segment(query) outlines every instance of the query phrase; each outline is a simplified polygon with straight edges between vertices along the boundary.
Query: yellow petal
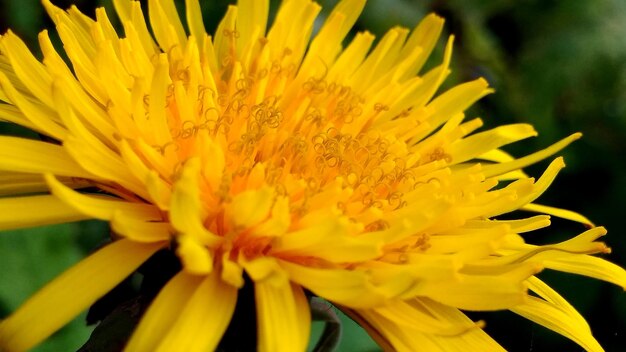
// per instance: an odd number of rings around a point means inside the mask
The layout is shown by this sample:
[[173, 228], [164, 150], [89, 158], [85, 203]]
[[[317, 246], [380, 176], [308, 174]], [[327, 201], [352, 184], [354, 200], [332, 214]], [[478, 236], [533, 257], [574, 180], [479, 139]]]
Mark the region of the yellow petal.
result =
[[507, 254], [497, 257], [493, 256], [482, 260], [483, 263], [490, 265], [504, 265], [529, 261], [540, 263], [545, 266], [545, 262], [556, 260], [562, 257], [567, 257], [575, 254], [582, 258], [581, 254], [607, 253], [611, 250], [602, 242], [594, 241], [607, 233], [603, 227], [597, 227], [592, 229], [588, 230], [577, 236], [568, 240], [555, 244], [538, 246], [526, 244], [521, 237], [516, 235], [511, 237], [508, 242], [504, 244], [501, 250], [502, 254]]
[[168, 211], [170, 207], [171, 201], [172, 192], [171, 185], [160, 177], [156, 171], [150, 170], [147, 174], [145, 178], [145, 186], [150, 196], [150, 201], [164, 211]]
[[154, 0], [149, 0], [149, 17], [151, 26], [155, 37], [163, 51], [167, 52], [175, 46], [183, 47], [185, 46], [187, 37], [179, 16], [178, 16], [175, 5], [173, 0], [162, 0], [158, 1]]
[[113, 0], [113, 4], [116, 12], [118, 16], [122, 23], [124, 23], [130, 20], [131, 16], [131, 5], [132, 1], [130, 0]]
[[[437, 303], [427, 298], [417, 298], [408, 301], [394, 300], [383, 306], [371, 309], [371, 311], [385, 318], [409, 329], [419, 331], [423, 333], [430, 334], [450, 336], [459, 335], [477, 326], [472, 322], [459, 311], [454, 308]], [[451, 314], [446, 310], [455, 310], [460, 313], [458, 319], [446, 319], [435, 314], [430, 306], [435, 306], [446, 313]]]
[[211, 138], [205, 138], [203, 134], [199, 137], [202, 141], [203, 149], [201, 150], [202, 154], [202, 161], [205, 165], [210, 163], [211, 167], [205, 167], [201, 169], [202, 174], [214, 191], [218, 191], [222, 181], [225, 169], [225, 153], [219, 143]]
[[483, 213], [482, 216], [489, 217], [493, 217], [519, 209], [524, 205], [528, 204], [536, 199], [547, 190], [550, 185], [554, 180], [561, 169], [565, 167], [565, 164], [562, 157], [558, 157], [550, 163], [540, 178], [533, 184], [528, 187], [525, 180], [520, 180], [512, 183], [504, 189], [515, 191], [516, 195], [515, 199], [500, 207], [491, 211]]
[[130, 340], [125, 348], [125, 352], [135, 352], [152, 351], [156, 348], [178, 318], [187, 303], [202, 281], [203, 277], [189, 274], [184, 272], [180, 272], [169, 281], [160, 291], [143, 316], [138, 326], [132, 335]]
[[[62, 41], [66, 52], [72, 64], [73, 71], [80, 82], [80, 90], [71, 93], [77, 93], [86, 97], [91, 96], [86, 102], [92, 103], [97, 102], [105, 106], [107, 97], [105, 89], [101, 86], [93, 60], [96, 51], [90, 34], [85, 36], [84, 31], [73, 30], [78, 26], [72, 21], [59, 15], [60, 22], [57, 26], [57, 30]], [[71, 92], [67, 92], [68, 96]]]
[[351, 307], [370, 307], [374, 305], [380, 305], [389, 298], [382, 294], [382, 288], [377, 288], [374, 284], [370, 282], [367, 274], [359, 271], [352, 270], [330, 269], [318, 269], [291, 263], [280, 260], [280, 265], [288, 274], [291, 280], [310, 290], [317, 295], [334, 302]]
[[0, 230], [4, 230], [46, 225], [83, 220], [90, 218], [54, 196], [48, 195], [40, 195], [38, 196], [0, 198]]
[[557, 153], [568, 145], [582, 136], [582, 133], [575, 133], [552, 145], [547, 148], [521, 158], [515, 159], [514, 160], [497, 164], [483, 166], [483, 172], [486, 177], [490, 177], [504, 174], [516, 170], [521, 169], [529, 165], [536, 163]]
[[285, 59], [283, 63], [286, 67], [290, 64], [298, 65], [302, 58], [308, 45], [310, 37], [313, 27], [314, 21], [322, 7], [310, 0], [296, 0], [290, 1], [282, 2], [267, 36], [270, 52], [272, 56], [270, 60], [278, 59], [287, 51], [291, 53]]
[[85, 169], [101, 178], [116, 182], [135, 193], [147, 199], [145, 188], [139, 179], [134, 177], [128, 169], [121, 156], [107, 144], [103, 137], [99, 137], [98, 133], [88, 129], [76, 115], [73, 109], [69, 107], [67, 98], [62, 96], [60, 89], [55, 89], [54, 92], [57, 104], [66, 126], [72, 132], [64, 141], [64, 149]]
[[[0, 196], [9, 196], [31, 195], [47, 193], [50, 191], [43, 175], [39, 174], [30, 174], [15, 172], [8, 172], [0, 171]], [[75, 189], [88, 187], [93, 184], [84, 179], [65, 177], [59, 177], [59, 181], [71, 188]]]
[[289, 209], [289, 201], [288, 197], [277, 197], [274, 203], [269, 219], [258, 225], [253, 228], [252, 234], [263, 237], [268, 236], [273, 237], [285, 234], [291, 223], [291, 217]]
[[500, 163], [509, 162], [515, 160], [515, 158], [511, 155], [510, 154], [499, 149], [493, 149], [477, 157], [479, 159], [495, 162]]
[[570, 210], [552, 207], [544, 205], [533, 203], [529, 203], [522, 207], [521, 206], [521, 210], [547, 214], [555, 216], [561, 218], [577, 222], [584, 224], [588, 226], [595, 226], [589, 219], [582, 215], [576, 212]]
[[448, 152], [455, 163], [460, 163], [482, 155], [489, 151], [514, 142], [537, 135], [537, 133], [531, 125], [525, 124], [515, 124], [498, 127], [484, 132], [471, 135], [452, 144]]
[[375, 38], [371, 33], [365, 32], [359, 32], [352, 40], [346, 49], [341, 52], [339, 57], [331, 68], [328, 73], [328, 80], [342, 82], [348, 77], [350, 77], [353, 72], [358, 69], [361, 64], [365, 59], [368, 52]]
[[166, 241], [170, 239], [171, 225], [166, 222], [161, 222], [143, 221], [127, 216], [121, 211], [115, 211], [110, 221], [111, 229], [117, 234], [137, 242], [153, 242]]
[[30, 173], [44, 173], [48, 172], [56, 175], [76, 177], [93, 178], [93, 176], [77, 164], [61, 146], [44, 142], [15, 137], [4, 136], [0, 136], [0, 170]]
[[474, 81], [461, 84], [447, 91], [433, 100], [432, 102], [428, 104], [427, 108], [432, 110], [433, 114], [428, 118], [427, 122], [434, 128], [439, 126], [453, 116], [463, 111], [480, 98], [494, 91], [489, 88], [487, 82], [482, 78]]
[[281, 266], [275, 258], [267, 256], [268, 257], [261, 257], [248, 261], [245, 257], [241, 256], [239, 259], [239, 263], [244, 267], [250, 278], [254, 281], [272, 282], [278, 285], [289, 277], [286, 272]]
[[506, 309], [517, 305], [525, 301], [526, 297], [527, 285], [523, 283], [524, 280], [540, 271], [541, 267], [537, 265], [528, 264], [501, 275], [461, 275], [459, 281], [427, 282], [415, 287], [415, 294], [419, 296], [426, 296], [438, 302], [461, 309], [487, 311]]
[[545, 215], [540, 215], [529, 218], [516, 220], [499, 220], [491, 221], [497, 224], [505, 224], [510, 226], [512, 232], [519, 233], [529, 232], [546, 227], [550, 225], [550, 217]]
[[273, 281], [255, 281], [255, 295], [257, 311], [258, 337], [258, 350], [263, 352], [286, 351], [304, 351], [308, 343], [310, 323], [311, 319], [307, 300], [301, 288], [293, 284], [285, 277], [280, 283]]
[[528, 297], [528, 301], [509, 310], [539, 324], [568, 338], [575, 342], [588, 351], [604, 351], [592, 335], [590, 330], [578, 324], [576, 319], [572, 319], [570, 315], [546, 301], [535, 297]]
[[[404, 28], [398, 27], [394, 27], [387, 32], [367, 57], [363, 63], [350, 79], [350, 83], [359, 91], [365, 90], [368, 93], [378, 93], [384, 97], [386, 96], [388, 92], [382, 92], [376, 88], [385, 87], [390, 87], [389, 80], [394, 78], [394, 71], [388, 71], [393, 67], [401, 46], [409, 32]], [[397, 66], [396, 71], [402, 68]], [[372, 101], [371, 105], [375, 105]]]
[[237, 42], [238, 50], [239, 54], [243, 56], [243, 50], [260, 37], [264, 37], [266, 30], [269, 11], [269, 0], [238, 0], [237, 4], [239, 11], [236, 25], [239, 35]]
[[535, 276], [528, 278], [529, 288], [541, 298], [552, 304], [557, 308], [568, 314], [571, 321], [579, 325], [581, 329], [590, 331], [590, 327], [586, 321], [576, 310], [576, 309], [559, 294], [548, 285]]
[[[115, 29], [109, 19], [104, 7], [96, 8], [96, 20], [92, 27], [94, 32], [99, 32], [92, 34], [97, 37], [96, 42], [101, 43], [107, 40], [111, 43], [119, 44], [119, 38]], [[117, 50], [117, 47], [114, 49]]]
[[146, 163], [128, 143], [126, 140], [122, 140], [119, 146], [121, 156], [128, 169], [137, 180], [144, 180], [146, 190], [150, 197], [150, 200], [162, 210], [168, 210], [171, 197], [171, 186], [154, 170], [149, 167]]
[[377, 322], [368, 320], [359, 313], [359, 310], [353, 309], [335, 304], [335, 306], [348, 316], [369, 334], [372, 338], [385, 352], [398, 351], [404, 351], [403, 346], [400, 346], [390, 334], [387, 330], [377, 326]]
[[189, 235], [181, 235], [177, 237], [178, 246], [176, 252], [182, 263], [185, 271], [196, 275], [202, 275], [210, 273], [213, 268], [213, 259], [208, 249], [196, 240], [197, 239]]
[[0, 47], [3, 54], [9, 58], [12, 67], [20, 81], [28, 88], [32, 95], [48, 107], [54, 107], [54, 102], [52, 98], [51, 91], [52, 78], [45, 68], [30, 52], [24, 42], [19, 39], [13, 32], [9, 31], [0, 38]]
[[45, 179], [54, 195], [66, 203], [87, 216], [103, 220], [111, 220], [117, 211], [123, 213], [125, 217], [130, 217], [147, 221], [162, 220], [162, 216], [157, 207], [149, 204], [124, 201], [109, 197], [82, 194], [75, 191], [62, 184], [52, 175], [46, 173]]
[[191, 297], [175, 322], [171, 327], [156, 351], [160, 352], [181, 351], [213, 351], [220, 341], [231, 319], [237, 300], [237, 289], [220, 281], [218, 273], [214, 271], [210, 275], [206, 276]]
[[19, 109], [25, 118], [36, 127], [36, 129], [49, 136], [61, 141], [67, 134], [67, 130], [59, 124], [57, 113], [46, 106], [37, 102], [33, 102], [30, 97], [19, 92], [3, 72], [0, 72], [0, 86], [12, 104]]
[[221, 260], [222, 267], [221, 274], [221, 279], [226, 283], [238, 288], [239, 289], [243, 287], [245, 282], [243, 275], [243, 267], [230, 259], [230, 252], [223, 252]]
[[[84, 131], [88, 131], [86, 137], [96, 136], [109, 145], [116, 145], [116, 137], [118, 134], [105, 108], [110, 102], [108, 100], [99, 104], [85, 91], [83, 82], [77, 82], [72, 76], [56, 76], [52, 86], [52, 93], [56, 103], [55, 107], [60, 116], [61, 120], [66, 127], [76, 135], [84, 137]], [[75, 120], [82, 124], [89, 127], [86, 129], [77, 130]], [[67, 110], [69, 110], [77, 115], [76, 117], [67, 115]], [[101, 141], [96, 141], [88, 140], [94, 146]], [[94, 78], [100, 84], [99, 79]]]
[[169, 71], [170, 67], [168, 60], [167, 54], [160, 54], [155, 68], [153, 74], [149, 97], [148, 116], [147, 132], [154, 138], [155, 145], [165, 145], [171, 142], [172, 138], [168, 124], [166, 112], [167, 105], [166, 98], [168, 86], [171, 84], [171, 80]]
[[232, 198], [232, 202], [225, 206], [225, 210], [226, 218], [231, 220], [236, 229], [245, 229], [258, 224], [267, 218], [269, 214], [275, 198], [275, 191], [270, 187], [266, 186], [256, 190], [248, 190], [238, 194]]
[[234, 37], [236, 33], [235, 25], [238, 14], [238, 8], [235, 6], [229, 5], [227, 11], [218, 26], [215, 33], [214, 46], [218, 65], [218, 69], [222, 69], [233, 61], [234, 49]]
[[465, 228], [458, 228], [452, 231], [446, 232], [436, 236], [431, 236], [428, 243], [429, 247], [429, 253], [442, 253], [446, 254], [450, 253], [454, 253], [473, 248], [489, 242], [498, 240], [510, 232], [508, 226], [495, 226], [488, 229], [473, 230]]
[[607, 249], [603, 243], [599, 242], [594, 242], [599, 238], [607, 234], [607, 229], [601, 226], [587, 230], [575, 237], [560, 243], [554, 246], [562, 250], [570, 252], [584, 252], [588, 251], [591, 245], [598, 245], [592, 248], [599, 250]]
[[22, 194], [36, 194], [45, 193], [49, 190], [42, 175], [36, 174], [27, 174], [16, 172], [10, 172], [0, 171], [0, 196], [10, 195], [15, 196]]
[[[101, 84], [104, 88], [109, 99], [106, 108], [113, 119], [118, 118], [116, 115], [120, 110], [125, 114], [131, 111], [131, 92], [129, 88], [133, 86], [133, 80], [121, 61], [119, 55], [115, 50], [119, 50], [118, 46], [114, 46], [110, 41], [106, 41], [100, 44], [95, 61], [95, 65], [100, 79]], [[103, 11], [105, 9], [98, 9]]]
[[194, 37], [197, 42], [197, 47], [202, 47], [203, 42], [204, 38], [207, 34], [204, 25], [202, 17], [202, 13], [200, 5], [198, 0], [185, 0], [186, 18], [190, 33]]
[[128, 0], [113, 0], [114, 7], [124, 27], [127, 37], [130, 31], [137, 31], [141, 38], [140, 43], [144, 45], [145, 52], [153, 51], [154, 43], [146, 26], [146, 22], [143, 17], [143, 13], [141, 9], [141, 5], [139, 2]]
[[80, 262], [49, 283], [29, 299], [8, 318], [0, 323], [0, 348], [12, 351], [25, 351], [35, 346], [68, 322], [123, 280], [154, 253], [163, 247], [165, 243], [140, 244], [127, 240], [120, 240], [106, 246]]
[[299, 230], [289, 232], [276, 239], [273, 245], [273, 253], [285, 256], [313, 256], [335, 262], [346, 262], [363, 261], [375, 258], [382, 254], [382, 242], [379, 237], [371, 236], [364, 237], [353, 235], [351, 229], [352, 223], [346, 218], [330, 215], [320, 218], [318, 222]]
[[[15, 106], [3, 103], [0, 103], [0, 121], [13, 123], [27, 128], [33, 130], [43, 133], [45, 132], [34, 124]], [[2, 98], [2, 90], [0, 87], [0, 100], [4, 100], [6, 98]], [[10, 98], [6, 97], [7, 101]]]
[[307, 71], [311, 70], [309, 66], [317, 64], [328, 65], [334, 60], [336, 55], [341, 49], [341, 43], [344, 38], [352, 27], [365, 6], [365, 0], [341, 0], [335, 7], [324, 23], [316, 36], [311, 42], [305, 59], [303, 65], [303, 70]]
[[582, 255], [566, 254], [552, 259], [545, 260], [543, 263], [546, 268], [585, 276], [609, 282], [619, 286], [626, 290], [626, 271], [619, 266], [601, 258], [588, 255]]
[[135, 141], [134, 149], [138, 151], [137, 155], [142, 157], [147, 164], [166, 180], [171, 180], [176, 178], [174, 174], [175, 171], [179, 171], [178, 167], [180, 166], [168, 158], [163, 155], [145, 141], [141, 139]]
[[170, 221], [173, 227], [180, 232], [194, 237], [198, 243], [209, 245], [214, 245], [221, 242], [221, 238], [209, 231], [203, 224], [205, 212], [201, 201], [198, 180], [200, 173], [200, 164], [198, 159], [194, 158], [187, 161], [183, 167], [180, 178], [175, 183], [170, 206]]
[[444, 19], [434, 14], [430, 14], [425, 17], [413, 31], [403, 47], [404, 52], [399, 55], [405, 56], [408, 51], [415, 47], [419, 47], [422, 49], [417, 59], [412, 64], [410, 68], [405, 72], [404, 78], [410, 77], [418, 73], [426, 62], [435, 46], [443, 29]]
[[58, 53], [54, 45], [50, 39], [47, 29], [43, 31], [39, 33], [38, 38], [42, 53], [44, 57], [43, 60], [44, 63], [52, 75], [71, 77], [73, 76], [72, 72], [69, 68], [66, 63], [63, 59]]
[[[505, 351], [502, 347], [478, 327], [469, 328], [463, 333], [449, 336], [436, 334], [429, 334], [421, 332], [413, 326], [408, 326], [396, 317], [391, 316], [386, 317], [378, 313], [375, 309], [363, 310], [347, 310], [340, 308], [354, 319], [387, 351], [401, 351], [405, 352], [420, 351], [439, 351], [443, 352], [454, 351], [460, 352], [469, 351]], [[427, 299], [422, 302], [422, 309], [426, 308], [428, 312], [447, 323], [462, 324], [468, 325], [472, 323], [464, 314], [453, 308], [439, 305]]]

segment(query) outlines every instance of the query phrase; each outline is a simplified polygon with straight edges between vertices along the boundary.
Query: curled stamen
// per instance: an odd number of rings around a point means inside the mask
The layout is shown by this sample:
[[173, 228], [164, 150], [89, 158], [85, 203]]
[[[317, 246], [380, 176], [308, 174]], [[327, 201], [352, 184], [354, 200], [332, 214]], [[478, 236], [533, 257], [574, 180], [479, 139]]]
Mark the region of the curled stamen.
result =
[[363, 196], [363, 197], [361, 201], [364, 206], [370, 206], [374, 203], [375, 199], [375, 196], [373, 192], [369, 191]]
[[179, 145], [173, 141], [171, 141], [161, 146], [157, 146], [159, 145], [152, 146], [159, 154], [164, 155], [168, 147], [172, 147], [176, 148], [173, 150], [177, 151], [180, 149]]
[[392, 192], [387, 196], [387, 200], [390, 206], [393, 207], [397, 207], [401, 205], [403, 200], [402, 201], [403, 194], [400, 192]]
[[257, 80], [261, 80], [268, 76], [269, 72], [269, 70], [265, 68], [257, 72], [256, 76]]
[[314, 160], [314, 164], [318, 172], [322, 172], [325, 168], [326, 164], [325, 159], [322, 155], [318, 155]]
[[325, 161], [327, 166], [332, 168], [338, 165], [339, 161], [339, 159], [336, 155], [329, 153], [324, 156], [325, 157]]
[[226, 37], [230, 38], [235, 39], [240, 37], [240, 33], [236, 30], [235, 29], [231, 30], [226, 28], [226, 29], [223, 30], [223, 35]]
[[209, 92], [211, 95], [212, 99], [215, 99], [216, 95], [215, 91], [212, 89], [208, 87], [201, 85], [199, 85], [198, 94], [198, 100], [204, 100], [206, 92]]
[[346, 175], [347, 175], [352, 172], [353, 167], [349, 161], [344, 159], [341, 159], [339, 163], [339, 170], [341, 174]]
[[354, 172], [350, 172], [352, 173], [347, 174], [346, 179], [347, 184], [350, 186], [354, 188], [357, 184], [359, 181], [359, 176]]
[[281, 183], [276, 183], [274, 186], [276, 194], [279, 197], [284, 197], [288, 195], [288, 193], [286, 187]]
[[320, 185], [319, 181], [315, 178], [314, 177], [310, 177], [306, 180], [307, 184], [307, 189], [314, 193], [318, 192]]
[[339, 151], [339, 144], [337, 140], [333, 139], [329, 139], [324, 142], [324, 146], [327, 151], [331, 153], [338, 153]]
[[329, 138], [337, 138], [338, 135], [340, 135], [340, 131], [335, 127], [331, 127], [327, 129], [326, 134]]
[[227, 123], [218, 122], [218, 123], [215, 129], [214, 134], [220, 133], [220, 132], [225, 135], [226, 135], [229, 133], [230, 129], [230, 125], [226, 124]]
[[181, 81], [185, 83], [183, 84], [188, 84], [190, 80], [191, 75], [188, 67], [187, 67], [177, 72], [176, 78]]
[[228, 151], [230, 152], [239, 153], [243, 150], [244, 144], [242, 141], [233, 141], [228, 144]]
[[226, 95], [221, 94], [217, 97], [217, 101], [218, 105], [223, 107], [228, 105], [229, 101], [228, 96]]
[[183, 122], [182, 127], [181, 133], [180, 137], [184, 139], [194, 136], [197, 132], [197, 126], [191, 121], [187, 120]]
[[441, 186], [441, 182], [438, 178], [434, 177], [429, 179], [428, 179], [427, 183], [430, 184], [434, 185], [438, 187]]
[[316, 153], [321, 155], [324, 154], [325, 154], [326, 150], [323, 144], [319, 143], [315, 143], [313, 148]]
[[277, 75], [283, 70], [282, 66], [279, 61], [276, 60], [272, 62], [270, 70], [271, 70], [271, 72]]
[[414, 190], [420, 187], [421, 186], [427, 184], [424, 182], [420, 181], [413, 183], [413, 190]]
[[389, 228], [390, 227], [389, 223], [384, 220], [380, 219], [366, 225], [364, 230], [367, 232], [372, 232], [385, 230]]
[[321, 133], [314, 135], [311, 140], [313, 144], [323, 144], [326, 139], [326, 135], [322, 133]]
[[330, 94], [334, 93], [338, 86], [335, 82], [331, 82], [333, 83], [328, 84], [327, 88], [327, 92]]
[[383, 111], [388, 111], [389, 109], [389, 107], [381, 103], [375, 103], [374, 107], [374, 111], [377, 113], [379, 113]]

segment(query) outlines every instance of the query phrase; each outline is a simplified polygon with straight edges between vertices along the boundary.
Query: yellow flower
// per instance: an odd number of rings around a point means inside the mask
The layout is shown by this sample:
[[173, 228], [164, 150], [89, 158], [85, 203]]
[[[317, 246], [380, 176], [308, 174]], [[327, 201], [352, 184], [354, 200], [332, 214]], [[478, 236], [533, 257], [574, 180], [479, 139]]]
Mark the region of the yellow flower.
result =
[[[537, 181], [525, 175], [522, 168], [556, 154], [581, 135], [576, 133], [547, 148], [516, 160], [498, 148], [537, 134], [529, 124], [514, 124], [474, 133], [483, 124], [480, 119], [465, 120], [464, 110], [492, 90], [482, 78], [435, 95], [449, 71], [453, 37], [448, 40], [441, 65], [420, 73], [441, 32], [444, 20], [429, 14], [413, 31], [393, 27], [374, 47], [371, 33], [358, 33], [344, 49], [342, 44], [364, 5], [364, 0], [341, 0], [313, 38], [309, 40], [320, 6], [309, 0], [283, 1], [271, 28], [267, 30], [268, 0], [240, 0], [238, 6], [230, 6], [213, 37], [205, 33], [198, 0], [186, 0], [187, 34], [172, 0], [149, 0], [149, 31], [138, 1], [114, 0], [115, 8], [124, 28], [120, 37], [101, 8], [93, 21], [73, 7], [65, 12], [44, 0], [44, 6], [54, 21], [71, 66], [56, 52], [45, 30], [38, 37], [44, 60], [39, 62], [10, 30], [0, 38], [0, 119], [23, 126], [47, 137], [42, 141], [1, 135], [0, 164], [0, 229], [11, 229], [95, 218], [110, 222], [115, 240], [56, 278], [0, 323], [0, 350], [25, 351], [41, 342], [132, 273], [155, 252], [167, 248], [177, 255], [183, 268], [161, 289], [126, 346], [126, 351], [202, 351], [215, 349], [229, 324], [245, 274], [254, 284], [259, 351], [301, 351], [307, 347], [311, 317], [305, 290], [326, 299], [360, 323], [386, 351], [494, 351], [503, 349], [460, 310], [509, 310], [556, 331], [591, 351], [602, 351], [585, 320], [563, 298], [534, 275], [545, 268], [588, 276], [626, 287], [626, 271], [591, 254], [610, 252], [597, 238], [606, 232], [576, 213], [534, 203], [565, 164], [556, 157]], [[543, 246], [527, 244], [519, 234], [549, 226], [549, 214], [584, 223], [591, 229], [567, 241]], [[542, 214], [516, 220], [498, 220], [499, 215], [520, 209]]]

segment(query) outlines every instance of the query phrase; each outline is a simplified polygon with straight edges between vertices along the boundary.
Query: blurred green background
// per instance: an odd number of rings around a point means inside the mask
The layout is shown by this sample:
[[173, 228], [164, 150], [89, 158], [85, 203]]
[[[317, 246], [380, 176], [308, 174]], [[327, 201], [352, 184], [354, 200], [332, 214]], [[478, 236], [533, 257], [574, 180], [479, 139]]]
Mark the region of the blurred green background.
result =
[[[607, 226], [610, 235], [605, 239], [613, 249], [610, 260], [624, 266], [626, 262], [626, 212], [623, 204], [626, 197], [626, 164], [624, 160], [626, 143], [626, 0], [423, 0], [370, 0], [356, 30], [369, 30], [379, 37], [395, 24], [413, 28], [426, 13], [435, 12], [446, 18], [446, 32], [456, 34], [452, 77], [447, 81], [448, 86], [482, 76], [496, 89], [496, 93], [485, 98], [473, 108], [468, 115], [483, 117], [486, 127], [517, 122], [531, 122], [541, 134], [536, 139], [519, 143], [507, 150], [518, 156], [538, 149], [579, 130], [586, 136], [563, 153], [568, 166], [539, 202], [582, 212], [597, 224]], [[106, 223], [86, 222], [1, 233], [0, 241], [0, 316], [6, 316], [39, 287], [87, 254], [107, 237]], [[622, 288], [570, 275], [545, 272], [541, 276], [573, 303], [589, 321], [595, 335], [607, 351], [626, 351], [626, 297]], [[563, 338], [510, 313], [471, 314], [473, 319], [486, 319], [488, 332], [510, 351], [580, 351], [579, 347]], [[12, 27], [37, 53], [36, 36], [41, 29], [53, 27], [38, 0], [4, 1], [0, 2], [0, 33]], [[36, 350], [40, 351], [73, 351], [83, 344], [90, 334], [82, 316]], [[347, 320], [340, 351], [377, 351], [376, 345], [354, 324]], [[532, 234], [531, 243], [546, 243], [574, 235], [584, 230], [581, 225], [555, 219], [551, 229]], [[214, 30], [229, 1], [202, 1], [207, 29]], [[74, 4], [92, 17], [96, 6], [105, 6], [112, 15], [111, 0], [52, 1], [64, 9]], [[0, 130], [3, 134], [19, 134], [23, 131], [1, 123]], [[530, 174], [539, 175], [546, 162], [528, 169]], [[336, 1], [320, 1], [326, 8], [318, 23]], [[318, 335], [322, 325], [315, 323], [314, 335]]]

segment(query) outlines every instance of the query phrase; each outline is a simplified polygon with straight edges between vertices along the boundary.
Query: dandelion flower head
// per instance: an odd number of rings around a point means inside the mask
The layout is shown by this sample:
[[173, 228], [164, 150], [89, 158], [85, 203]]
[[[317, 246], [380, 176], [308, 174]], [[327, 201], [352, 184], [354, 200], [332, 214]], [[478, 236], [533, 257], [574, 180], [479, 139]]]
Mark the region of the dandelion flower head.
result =
[[[42, 2], [55, 24], [68, 61], [55, 49], [46, 30], [40, 33], [41, 62], [11, 30], [0, 37], [0, 119], [26, 127], [44, 137], [40, 140], [0, 135], [0, 229], [12, 229], [94, 218], [110, 222], [114, 240], [52, 281], [0, 323], [0, 348], [9, 351], [26, 351], [42, 341], [114, 287], [158, 251], [171, 250], [181, 263], [181, 270], [166, 283], [143, 316], [125, 348], [129, 351], [213, 350], [218, 346], [234, 312], [240, 290], [248, 280], [254, 287], [259, 351], [302, 351], [308, 345], [310, 322], [309, 296], [326, 299], [361, 324], [385, 350], [409, 351], [502, 350], [482, 329], [483, 323], [470, 320], [462, 311], [509, 310], [564, 335], [592, 352], [602, 350], [584, 319], [561, 296], [535, 276], [544, 268], [584, 275], [626, 286], [625, 271], [593, 254], [610, 252], [607, 246], [596, 240], [607, 232], [579, 214], [534, 203], [565, 165], [562, 158], [553, 156], [581, 135], [575, 134], [527, 156], [516, 159], [499, 148], [537, 134], [530, 124], [511, 124], [479, 132], [481, 119], [465, 117], [465, 109], [492, 90], [482, 78], [439, 92], [449, 72], [453, 38], [448, 39], [441, 62], [429, 69], [423, 69], [441, 34], [444, 21], [433, 13], [413, 29], [393, 28], [377, 41], [369, 32], [358, 33], [343, 47], [347, 36], [364, 6], [364, 0], [341, 0], [313, 36], [314, 25], [321, 6], [310, 0], [284, 0], [268, 27], [269, 0], [242, 0], [228, 9], [213, 36], [206, 33], [198, 0], [186, 0], [185, 27], [172, 0], [149, 0], [146, 14], [138, 1], [114, 0], [115, 10], [124, 30], [116, 31], [104, 9], [97, 9], [94, 20], [73, 7], [63, 11], [46, 0]], [[588, 230], [566, 241], [542, 246], [527, 243], [520, 234], [549, 226], [549, 214], [588, 224]], [[538, 180], [527, 176], [521, 169], [547, 158], [552, 160]], [[517, 210], [531, 211], [512, 221], [498, 216]]]

